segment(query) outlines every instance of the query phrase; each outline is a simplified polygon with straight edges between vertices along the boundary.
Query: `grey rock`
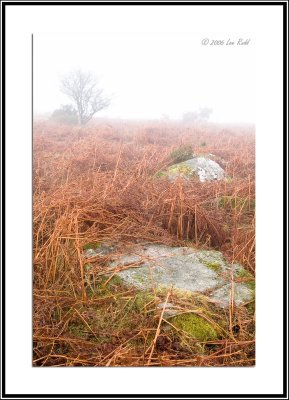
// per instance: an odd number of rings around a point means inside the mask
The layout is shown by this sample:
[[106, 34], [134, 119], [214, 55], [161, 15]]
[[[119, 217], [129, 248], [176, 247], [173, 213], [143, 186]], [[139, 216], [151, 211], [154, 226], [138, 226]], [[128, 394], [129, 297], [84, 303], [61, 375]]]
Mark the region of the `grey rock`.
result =
[[209, 181], [214, 180], [220, 180], [225, 178], [225, 172], [218, 163], [208, 158], [204, 157], [196, 157], [189, 160], [173, 165], [169, 167], [165, 174], [169, 179], [169, 180], [173, 181], [179, 177], [188, 180], [194, 177], [198, 177], [201, 182]]
[[[163, 245], [153, 244], [147, 245], [140, 245], [130, 248], [127, 253], [121, 255], [117, 255], [113, 261], [109, 263], [110, 267], [120, 269], [116, 274], [122, 279], [124, 283], [131, 285], [141, 290], [151, 289], [153, 286], [157, 289], [167, 289], [172, 288], [185, 293], [204, 293], [209, 297], [210, 301], [214, 302], [221, 307], [227, 307], [230, 303], [230, 282], [232, 269], [235, 277], [239, 276], [240, 272], [245, 271], [241, 265], [237, 264], [228, 264], [220, 252], [212, 250], [201, 250], [190, 247], [171, 247]], [[234, 301], [238, 305], [248, 301], [253, 297], [253, 291], [244, 283], [234, 282]]]
[[234, 303], [238, 306], [245, 302], [250, 301], [252, 298], [252, 290], [248, 288], [248, 286], [244, 284], [236, 283], [233, 284], [233, 287], [230, 283], [223, 286], [217, 290], [212, 293], [211, 299], [217, 304], [221, 307], [225, 308], [229, 306], [230, 305], [231, 293], [232, 288], [233, 288], [234, 294]]

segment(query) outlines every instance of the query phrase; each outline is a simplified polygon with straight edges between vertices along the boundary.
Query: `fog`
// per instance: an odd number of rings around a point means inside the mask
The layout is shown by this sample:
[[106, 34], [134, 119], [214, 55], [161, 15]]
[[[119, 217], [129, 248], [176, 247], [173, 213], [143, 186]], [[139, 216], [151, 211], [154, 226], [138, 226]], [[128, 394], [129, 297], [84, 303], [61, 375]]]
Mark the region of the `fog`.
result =
[[[60, 80], [69, 72], [76, 69], [91, 72], [97, 76], [100, 87], [104, 89], [104, 94], [112, 100], [110, 106], [95, 115], [102, 118], [143, 119], [181, 119], [183, 114], [205, 107], [210, 107], [213, 111], [210, 118], [211, 122], [230, 123], [253, 123], [255, 119], [255, 65], [254, 42], [244, 46], [203, 46], [200, 41], [207, 35], [199, 34], [145, 33], [127, 34], [123, 33], [84, 34], [34, 34], [33, 78], [34, 84], [34, 115], [49, 113], [62, 105], [71, 103], [68, 97], [60, 92]], [[240, 35], [233, 35], [233, 39], [238, 39]], [[209, 35], [210, 38], [217, 35]]]

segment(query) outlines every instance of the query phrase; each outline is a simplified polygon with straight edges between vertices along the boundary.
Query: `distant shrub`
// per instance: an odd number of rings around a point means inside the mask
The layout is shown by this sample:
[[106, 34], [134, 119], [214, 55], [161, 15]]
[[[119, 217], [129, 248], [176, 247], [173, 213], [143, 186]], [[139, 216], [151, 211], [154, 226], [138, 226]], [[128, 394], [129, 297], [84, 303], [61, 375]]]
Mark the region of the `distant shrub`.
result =
[[204, 122], [208, 121], [213, 110], [207, 107], [202, 107], [204, 108], [201, 108], [197, 111], [193, 111], [183, 114], [183, 122], [188, 123], [197, 123]]
[[179, 163], [185, 161], [186, 161], [194, 157], [194, 155], [192, 147], [189, 145], [184, 145], [174, 150], [170, 155], [171, 160], [175, 163]]
[[64, 105], [60, 108], [55, 110], [52, 115], [51, 114], [50, 120], [60, 123], [64, 124], [75, 125], [78, 123], [78, 117], [76, 109], [71, 105]]

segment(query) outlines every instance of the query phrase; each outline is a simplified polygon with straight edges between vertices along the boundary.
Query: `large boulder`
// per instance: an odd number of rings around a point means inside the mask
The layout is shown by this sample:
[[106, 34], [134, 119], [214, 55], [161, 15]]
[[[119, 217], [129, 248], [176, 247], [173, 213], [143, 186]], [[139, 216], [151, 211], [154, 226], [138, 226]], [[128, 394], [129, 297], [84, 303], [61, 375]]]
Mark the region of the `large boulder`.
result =
[[[113, 260], [108, 263], [111, 269], [122, 280], [124, 284], [131, 285], [141, 290], [148, 290], [154, 287], [157, 290], [169, 290], [171, 287], [177, 292], [190, 294], [195, 293], [201, 293], [206, 295], [210, 301], [223, 308], [230, 306], [232, 293], [234, 298], [234, 302], [237, 306], [250, 301], [254, 298], [254, 291], [252, 283], [254, 279], [240, 264], [231, 264], [226, 261], [220, 252], [212, 250], [201, 250], [190, 247], [171, 247], [163, 245], [153, 244], [146, 245], [137, 245], [130, 247], [125, 253], [112, 255]], [[243, 282], [245, 277], [248, 282]], [[232, 275], [234, 279], [232, 284]]]
[[204, 157], [196, 157], [185, 161], [171, 166], [164, 172], [160, 175], [167, 176], [169, 180], [173, 181], [178, 178], [182, 178], [188, 180], [197, 177], [201, 182], [224, 179], [225, 177], [225, 172], [218, 163], [208, 158]]

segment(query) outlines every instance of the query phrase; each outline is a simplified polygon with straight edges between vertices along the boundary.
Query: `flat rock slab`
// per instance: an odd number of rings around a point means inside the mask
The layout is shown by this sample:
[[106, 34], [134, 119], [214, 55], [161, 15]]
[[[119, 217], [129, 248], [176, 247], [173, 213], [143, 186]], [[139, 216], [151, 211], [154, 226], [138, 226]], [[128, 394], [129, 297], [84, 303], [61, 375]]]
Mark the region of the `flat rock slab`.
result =
[[201, 182], [209, 181], [214, 180], [220, 180], [225, 178], [225, 172], [218, 163], [208, 158], [204, 157], [196, 157], [189, 160], [170, 166], [163, 174], [169, 178], [172, 182], [178, 178], [189, 180], [197, 176]]
[[[171, 247], [163, 245], [152, 244], [132, 246], [126, 253], [115, 256], [114, 260], [109, 263], [110, 267], [122, 270], [115, 272], [126, 284], [131, 285], [141, 290], [150, 289], [154, 286], [157, 289], [168, 289], [172, 287], [182, 292], [197, 293], [203, 293], [210, 298], [210, 300], [220, 307], [228, 307], [230, 303], [232, 283], [231, 282], [231, 270], [235, 278], [246, 275], [248, 276], [248, 272], [239, 264], [228, 264], [220, 252], [211, 250], [198, 250], [191, 247]], [[234, 282], [233, 286], [234, 300], [235, 304], [240, 305], [253, 299], [254, 292], [247, 283]]]

